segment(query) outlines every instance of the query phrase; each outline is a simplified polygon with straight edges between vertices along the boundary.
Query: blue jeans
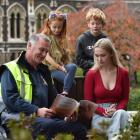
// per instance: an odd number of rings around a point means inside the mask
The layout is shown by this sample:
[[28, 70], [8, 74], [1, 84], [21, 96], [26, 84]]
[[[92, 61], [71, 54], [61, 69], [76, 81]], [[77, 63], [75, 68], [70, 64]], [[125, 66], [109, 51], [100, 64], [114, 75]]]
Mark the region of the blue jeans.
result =
[[[33, 139], [36, 139], [37, 136], [41, 134], [45, 135], [46, 140], [52, 140], [53, 136], [54, 138], [56, 134], [61, 133], [68, 133], [73, 134], [75, 138], [74, 140], [86, 140], [86, 138], [87, 128], [82, 124], [78, 122], [67, 122], [62, 119], [58, 118], [52, 118], [36, 117], [31, 126], [32, 130]], [[1, 124], [7, 124], [7, 121], [10, 119], [17, 121], [20, 119], [18, 118], [20, 118], [18, 113], [11, 113], [3, 112], [2, 114], [2, 118], [1, 118], [3, 123]]]
[[74, 79], [77, 67], [76, 64], [72, 63], [64, 65], [65, 69], [66, 69], [67, 73], [64, 72], [59, 70], [52, 70], [51, 73], [52, 78], [56, 79], [57, 80], [63, 84], [63, 90], [69, 93], [69, 92], [71, 88], [73, 83], [74, 83]]
[[[92, 124], [92, 128], [99, 129], [97, 130], [102, 130], [99, 124], [100, 123], [103, 121], [105, 121], [109, 123], [109, 126], [107, 132], [108, 140], [112, 140], [115, 134], [117, 135], [120, 131], [120, 130], [125, 128], [125, 127], [129, 125], [128, 119], [129, 121], [129, 116], [128, 112], [122, 109], [120, 109], [116, 111], [112, 116], [113, 117], [108, 117], [97, 115], [99, 114], [95, 114], [93, 115]], [[109, 107], [111, 103], [105, 103], [101, 104], [97, 104], [101, 107], [105, 108]]]
[[61, 133], [70, 133], [74, 135], [75, 139], [76, 140], [86, 140], [86, 135], [87, 131], [86, 127], [81, 124], [82, 123], [74, 122], [67, 122], [61, 119], [57, 118], [46, 118], [38, 117], [37, 119], [36, 117], [35, 124], [33, 126], [33, 131], [34, 129], [33, 134], [34, 138], [36, 138], [36, 136], [40, 134], [44, 134], [46, 136], [46, 140], [52, 140], [52, 139], [56, 134]]

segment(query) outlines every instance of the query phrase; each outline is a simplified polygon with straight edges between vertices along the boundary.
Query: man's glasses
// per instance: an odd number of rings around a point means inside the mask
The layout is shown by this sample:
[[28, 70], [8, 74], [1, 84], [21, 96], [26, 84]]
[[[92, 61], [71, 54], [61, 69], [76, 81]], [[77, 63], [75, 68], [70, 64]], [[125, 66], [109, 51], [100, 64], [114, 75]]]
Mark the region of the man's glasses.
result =
[[67, 18], [67, 14], [65, 13], [62, 14], [54, 12], [51, 12], [49, 15], [48, 19], [49, 17], [49, 19], [54, 18], [61, 18], [66, 20]]

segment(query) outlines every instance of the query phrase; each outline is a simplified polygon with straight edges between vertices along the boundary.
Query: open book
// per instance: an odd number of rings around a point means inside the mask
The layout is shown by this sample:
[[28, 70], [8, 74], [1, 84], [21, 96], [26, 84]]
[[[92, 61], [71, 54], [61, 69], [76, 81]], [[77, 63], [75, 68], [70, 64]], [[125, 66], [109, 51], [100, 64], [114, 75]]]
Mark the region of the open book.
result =
[[79, 103], [74, 99], [64, 96], [60, 94], [58, 94], [55, 99], [51, 107], [51, 109], [55, 112], [57, 116], [62, 117], [68, 117], [72, 115], [78, 108], [79, 107]]

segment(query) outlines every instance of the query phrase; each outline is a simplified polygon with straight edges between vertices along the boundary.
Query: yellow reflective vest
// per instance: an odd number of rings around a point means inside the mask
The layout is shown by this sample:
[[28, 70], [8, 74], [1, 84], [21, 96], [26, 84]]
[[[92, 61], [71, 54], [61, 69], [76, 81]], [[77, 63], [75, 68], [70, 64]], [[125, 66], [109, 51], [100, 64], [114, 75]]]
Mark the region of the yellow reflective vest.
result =
[[19, 93], [22, 98], [31, 103], [32, 101], [32, 84], [29, 78], [29, 74], [27, 69], [24, 69], [19, 66], [16, 62], [16, 60], [12, 60], [14, 61], [11, 61], [7, 63], [4, 64], [9, 70], [12, 74], [15, 80], [17, 87]]

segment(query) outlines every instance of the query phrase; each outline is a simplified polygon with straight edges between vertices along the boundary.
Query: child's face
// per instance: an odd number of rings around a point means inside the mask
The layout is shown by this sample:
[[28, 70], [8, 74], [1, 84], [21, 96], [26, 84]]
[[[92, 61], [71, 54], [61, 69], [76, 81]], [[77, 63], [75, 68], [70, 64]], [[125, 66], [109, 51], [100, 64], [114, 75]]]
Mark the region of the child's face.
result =
[[90, 21], [88, 22], [88, 26], [91, 31], [93, 35], [97, 36], [99, 34], [101, 34], [99, 33], [103, 30], [102, 29], [103, 26], [101, 21], [97, 19], [96, 20], [94, 18], [90, 19]]
[[63, 28], [63, 21], [57, 20], [53, 20], [55, 21], [51, 21], [50, 25], [50, 29], [53, 35], [58, 36], [60, 35]]

